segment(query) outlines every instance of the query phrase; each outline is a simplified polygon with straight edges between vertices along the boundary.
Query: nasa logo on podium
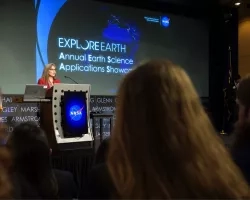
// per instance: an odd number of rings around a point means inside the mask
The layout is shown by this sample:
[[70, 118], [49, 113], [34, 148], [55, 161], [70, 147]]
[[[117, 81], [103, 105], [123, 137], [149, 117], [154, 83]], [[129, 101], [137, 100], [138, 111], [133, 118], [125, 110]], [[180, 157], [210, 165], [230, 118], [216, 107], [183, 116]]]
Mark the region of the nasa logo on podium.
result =
[[71, 120], [76, 121], [82, 120], [81, 119], [83, 115], [82, 116], [82, 111], [84, 107], [81, 108], [81, 107], [77, 105], [74, 105], [70, 107], [70, 113], [69, 113]]
[[170, 24], [170, 20], [167, 16], [163, 16], [161, 19], [161, 25], [164, 27], [168, 27]]

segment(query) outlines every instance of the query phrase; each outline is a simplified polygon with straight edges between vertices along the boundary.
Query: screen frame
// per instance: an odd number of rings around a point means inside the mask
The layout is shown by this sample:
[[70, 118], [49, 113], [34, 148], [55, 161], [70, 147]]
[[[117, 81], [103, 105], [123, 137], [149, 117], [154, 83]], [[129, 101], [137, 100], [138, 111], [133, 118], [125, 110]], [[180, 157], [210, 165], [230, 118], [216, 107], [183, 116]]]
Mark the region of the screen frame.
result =
[[[88, 111], [87, 96], [87, 92], [81, 91], [64, 91], [63, 102], [62, 122], [63, 132], [64, 137], [67, 138], [81, 137], [86, 134], [88, 134], [88, 123], [89, 125], [88, 118]], [[81, 110], [81, 114], [84, 122], [82, 125], [83, 126], [77, 126], [72, 124], [70, 124], [75, 122], [69, 121], [70, 116], [69, 103], [75, 100], [72, 98], [76, 98], [76, 95], [79, 101], [83, 100], [82, 105], [83, 103], [84, 109]], [[82, 114], [82, 110], [84, 111]], [[80, 118], [79, 122], [81, 120]]]

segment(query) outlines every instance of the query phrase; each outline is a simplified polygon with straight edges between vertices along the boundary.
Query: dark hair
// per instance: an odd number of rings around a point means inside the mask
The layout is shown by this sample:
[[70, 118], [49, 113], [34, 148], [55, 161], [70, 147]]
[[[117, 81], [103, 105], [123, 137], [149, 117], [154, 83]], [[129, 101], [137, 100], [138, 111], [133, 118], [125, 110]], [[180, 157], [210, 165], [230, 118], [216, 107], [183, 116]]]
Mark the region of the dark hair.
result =
[[184, 70], [168, 61], [162, 60], [152, 60], [137, 67], [126, 76], [123, 80], [118, 91], [116, 113], [116, 119], [111, 137], [107, 163], [110, 174], [118, 194], [118, 198], [127, 199], [190, 199], [194, 198], [205, 199], [215, 198], [220, 199], [240, 199], [249, 195], [249, 188], [247, 184], [239, 170], [233, 162], [227, 150], [215, 131], [200, 102], [199, 97], [190, 79]]
[[28, 123], [23, 123], [15, 127], [13, 131], [8, 140], [7, 144], [11, 151], [13, 155], [13, 168], [14, 172], [23, 177], [31, 184], [35, 187], [40, 197], [45, 198], [57, 198], [58, 190], [57, 182], [53, 173], [52, 168], [50, 157], [50, 150], [46, 136], [43, 130], [33, 123], [27, 122]]
[[235, 78], [236, 80], [240, 80], [241, 78], [241, 77], [238, 73]]
[[247, 75], [241, 79], [237, 89], [236, 96], [237, 96], [237, 100], [244, 106], [247, 108], [250, 108], [250, 74]]

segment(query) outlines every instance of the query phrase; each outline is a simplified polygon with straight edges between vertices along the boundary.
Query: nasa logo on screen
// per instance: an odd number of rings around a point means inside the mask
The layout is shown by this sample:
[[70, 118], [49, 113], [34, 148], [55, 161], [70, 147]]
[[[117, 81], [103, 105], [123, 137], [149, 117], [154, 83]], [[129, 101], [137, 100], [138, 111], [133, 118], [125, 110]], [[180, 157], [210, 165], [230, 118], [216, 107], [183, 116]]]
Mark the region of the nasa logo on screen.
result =
[[70, 107], [70, 111], [69, 112], [71, 113], [69, 113], [71, 120], [76, 121], [82, 120], [81, 119], [82, 117], [82, 113], [83, 107], [82, 108], [77, 105], [73, 105], [75, 106]]
[[167, 16], [163, 16], [161, 19], [161, 25], [165, 27], [168, 27], [170, 23], [170, 20]]

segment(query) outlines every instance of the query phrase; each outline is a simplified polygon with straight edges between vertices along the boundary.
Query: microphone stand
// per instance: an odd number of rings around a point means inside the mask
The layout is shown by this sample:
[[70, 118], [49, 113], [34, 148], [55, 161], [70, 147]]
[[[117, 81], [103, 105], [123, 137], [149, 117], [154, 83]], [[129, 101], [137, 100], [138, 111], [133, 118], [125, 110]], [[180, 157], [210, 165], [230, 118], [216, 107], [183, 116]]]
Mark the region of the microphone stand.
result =
[[232, 54], [230, 45], [228, 49], [229, 61], [229, 71], [228, 75], [229, 75], [227, 82], [228, 80], [228, 84], [227, 88], [225, 88], [223, 89], [224, 97], [223, 114], [222, 129], [220, 133], [221, 134], [223, 135], [228, 134], [224, 132], [224, 131], [226, 127], [226, 122], [227, 124], [230, 118], [232, 113], [230, 112], [229, 107], [229, 102], [230, 104], [228, 97], [229, 99], [228, 94], [228, 90], [230, 90], [232, 78]]
[[75, 83], [76, 84], [77, 84], [79, 83], [74, 80], [75, 79], [70, 78], [72, 77], [64, 76], [64, 78], [69, 79]]

